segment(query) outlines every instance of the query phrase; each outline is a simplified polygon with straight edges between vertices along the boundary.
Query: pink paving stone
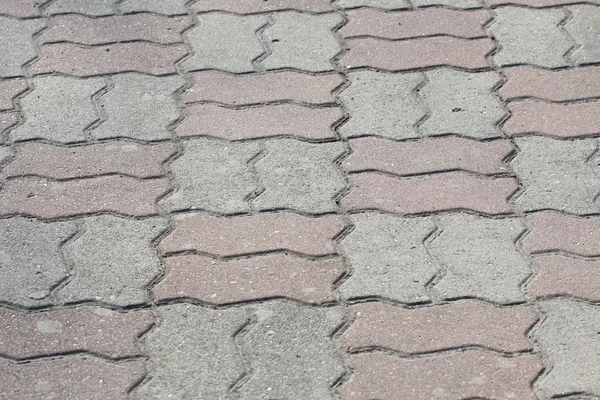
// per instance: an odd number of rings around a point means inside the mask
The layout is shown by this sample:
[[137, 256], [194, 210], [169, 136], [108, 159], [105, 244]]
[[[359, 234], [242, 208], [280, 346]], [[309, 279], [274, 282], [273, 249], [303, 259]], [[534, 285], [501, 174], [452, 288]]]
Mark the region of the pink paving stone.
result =
[[217, 217], [204, 213], [182, 215], [175, 217], [175, 229], [160, 244], [160, 249], [166, 253], [186, 251], [194, 251], [220, 256], [230, 256], [275, 251], [286, 250], [313, 256], [323, 256], [337, 253], [332, 240], [344, 229], [346, 225], [341, 217], [337, 216], [308, 217], [288, 212], [262, 213], [250, 216], [222, 217]]
[[343, 164], [347, 171], [359, 171], [376, 170], [401, 175], [407, 175], [454, 170], [461, 170], [485, 174], [491, 174], [506, 173], [508, 169], [504, 160], [514, 149], [509, 140], [499, 140], [487, 142], [483, 142], [452, 136], [440, 138], [428, 138], [416, 141], [408, 141], [398, 142], [379, 138], [369, 137], [354, 139], [350, 141], [352, 152]]
[[580, 298], [587, 301], [596, 302], [600, 301], [600, 260], [588, 260], [573, 258], [562, 255], [554, 254], [538, 256], [533, 259], [538, 271], [529, 285], [529, 289], [536, 297], [564, 295]]
[[20, 144], [16, 147], [16, 155], [13, 161], [2, 170], [2, 177], [32, 175], [56, 179], [84, 177], [107, 174], [122, 174], [142, 178], [161, 176], [166, 175], [162, 164], [176, 153], [176, 146], [171, 143], [162, 143], [154, 145], [144, 145], [126, 142], [113, 141], [104, 143], [70, 147], [65, 147], [35, 142], [27, 142]]
[[489, 6], [506, 5], [523, 5], [533, 7], [546, 7], [562, 5], [575, 4], [583, 3], [594, 4], [600, 4], [600, 0], [483, 0], [484, 3]]
[[284, 71], [268, 73], [244, 75], [232, 75], [211, 71], [204, 71], [190, 74], [195, 83], [181, 96], [184, 102], [212, 101], [232, 105], [241, 105], [280, 101], [295, 101], [313, 104], [320, 104], [337, 102], [331, 93], [342, 84], [343, 80], [340, 74], [312, 75], [298, 72]]
[[191, 5], [192, 10], [199, 12], [213, 11], [218, 10], [241, 14], [252, 13], [257, 13], [291, 9], [316, 13], [323, 12], [332, 11], [332, 5], [330, 0], [252, 0], [248, 1], [234, 0], [202, 0]]
[[184, 30], [191, 26], [191, 21], [186, 17], [167, 17], [154, 14], [145, 13], [141, 14], [126, 15], [97, 18], [90, 18], [76, 14], [55, 16], [50, 19], [50, 27], [42, 31], [38, 39], [39, 43], [67, 42], [91, 45], [123, 41], [142, 40], [162, 44], [183, 43], [182, 34]]
[[486, 36], [483, 26], [492, 16], [487, 10], [467, 11], [462, 11], [439, 8], [429, 8], [414, 11], [396, 12], [386, 12], [369, 9], [360, 9], [347, 11], [349, 22], [338, 31], [343, 37], [364, 36], [369, 36], [393, 39], [413, 38], [422, 36], [445, 35], [472, 38]]
[[139, 311], [122, 313], [94, 307], [81, 307], [54, 311], [30, 313], [18, 312], [0, 308], [0, 323], [3, 327], [0, 331], [0, 354], [19, 359], [46, 355], [61, 354], [76, 352], [89, 352], [111, 358], [133, 357], [140, 354], [136, 339], [151, 327], [154, 322], [153, 314], [149, 311]]
[[30, 400], [53, 399], [76, 400], [74, 399], [100, 400], [109, 399], [114, 400], [127, 399], [129, 390], [145, 377], [144, 360], [136, 360], [117, 363], [91, 357], [82, 357], [76, 356], [57, 359], [39, 360], [23, 364], [15, 364], [4, 360], [0, 360], [0, 388], [0, 394], [7, 399]]
[[530, 134], [538, 134], [563, 138], [589, 136], [600, 134], [600, 101], [587, 103], [556, 104], [530, 100], [510, 102], [507, 106], [511, 112], [511, 116], [503, 126], [504, 132], [511, 136]]
[[55, 218], [94, 213], [110, 212], [133, 216], [143, 216], [159, 214], [156, 205], [157, 199], [161, 197], [171, 188], [168, 179], [138, 180], [134, 178], [115, 176], [106, 176], [94, 178], [65, 181], [52, 181], [39, 178], [19, 178], [6, 181], [0, 191], [0, 215], [7, 215], [19, 214], [41, 218]]
[[16, 96], [24, 92], [28, 87], [26, 80], [22, 79], [13, 79], [9, 80], [0, 80], [0, 111], [6, 110], [10, 110], [14, 109], [13, 101]]
[[532, 226], [529, 232], [524, 238], [522, 242], [525, 249], [532, 253], [537, 253], [553, 251], [561, 251], [586, 256], [596, 256], [600, 255], [600, 217], [577, 217], [566, 214], [554, 212], [541, 212], [527, 216]]
[[202, 136], [209, 136], [229, 140], [240, 140], [263, 137], [268, 137], [285, 135], [310, 139], [320, 139], [335, 138], [332, 126], [343, 117], [343, 111], [339, 108], [323, 108], [315, 109], [293, 104], [273, 105], [243, 109], [232, 109], [212, 104], [193, 104], [187, 106], [186, 112], [187, 116], [181, 124], [174, 130], [179, 137]]
[[175, 63], [188, 53], [184, 45], [161, 46], [154, 44], [138, 42], [132, 42], [90, 47], [85, 47], [81, 45], [66, 43], [48, 44], [40, 46], [40, 58], [29, 67], [32, 74], [61, 73], [83, 77], [133, 71], [157, 75], [176, 73]]
[[455, 303], [410, 309], [378, 302], [363, 303], [350, 306], [356, 317], [355, 321], [343, 335], [341, 339], [349, 351], [372, 348], [387, 349], [409, 354], [472, 346], [478, 346], [502, 352], [514, 352], [530, 350], [533, 346], [526, 338], [527, 330], [539, 319], [533, 307], [520, 307], [502, 308], [472, 300]]
[[531, 387], [533, 381], [542, 369], [541, 361], [536, 355], [524, 355], [510, 358], [475, 350], [411, 359], [376, 353], [351, 355], [348, 360], [353, 372], [348, 381], [342, 386], [341, 400], [363, 400], [367, 399], [388, 400], [398, 400], [401, 393], [403, 399], [419, 400], [446, 399], [467, 399], [475, 398], [498, 399], [538, 400]]
[[488, 214], [504, 214], [512, 212], [507, 200], [519, 188], [516, 180], [512, 178], [501, 178], [491, 179], [474, 176], [462, 173], [448, 173], [401, 179], [371, 172], [350, 175], [350, 181], [352, 188], [348, 195], [342, 199], [341, 206], [347, 210], [361, 210], [376, 209], [389, 212], [411, 214], [449, 210], [472, 210]]
[[503, 69], [507, 82], [499, 89], [499, 93], [502, 98], [508, 100], [526, 97], [531, 97], [555, 101], [565, 101], [600, 97], [600, 66], [592, 66], [554, 71], [527, 66], [518, 66]]
[[418, 39], [398, 41], [393, 41], [368, 38], [351, 39], [347, 40], [349, 51], [342, 56], [340, 63], [348, 68], [370, 67], [379, 68], [391, 71], [397, 71], [437, 66], [453, 66], [468, 69], [488, 68], [486, 55], [494, 49], [494, 43], [489, 39], [462, 39], [450, 37], [431, 37]]
[[5, 15], [22, 18], [40, 16], [39, 5], [48, 1], [40, 0], [2, 0], [0, 3], [0, 14]]
[[193, 255], [170, 257], [166, 259], [166, 276], [153, 290], [156, 300], [191, 299], [214, 304], [228, 304], [247, 301], [276, 298], [285, 298], [313, 304], [334, 302], [333, 283], [344, 273], [345, 269], [340, 259], [330, 259], [313, 261], [284, 254], [269, 254], [238, 260], [222, 261], [203, 256]]

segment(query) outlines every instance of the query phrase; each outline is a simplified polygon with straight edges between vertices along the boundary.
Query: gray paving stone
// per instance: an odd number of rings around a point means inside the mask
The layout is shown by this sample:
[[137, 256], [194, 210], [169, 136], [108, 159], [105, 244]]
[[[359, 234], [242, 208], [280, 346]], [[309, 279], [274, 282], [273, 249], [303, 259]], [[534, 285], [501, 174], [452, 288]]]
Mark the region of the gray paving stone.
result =
[[3, 54], [0, 58], [0, 77], [15, 77], [24, 75], [22, 68], [23, 65], [34, 58], [36, 54], [33, 43], [32, 35], [41, 29], [44, 25], [43, 21], [39, 19], [31, 20], [17, 20], [0, 16], [0, 54]]
[[429, 256], [423, 242], [435, 228], [434, 222], [429, 218], [406, 218], [375, 213], [362, 213], [351, 216], [356, 228], [341, 242], [341, 247], [348, 260], [352, 272], [348, 280], [341, 285], [339, 292], [343, 299], [371, 297], [375, 296], [410, 303], [429, 301], [429, 296], [424, 286], [433, 278], [440, 268]]
[[493, 57], [495, 64], [500, 65], [531, 64], [546, 67], [558, 67], [567, 65], [563, 55], [573, 46], [557, 25], [566, 17], [562, 9], [531, 9], [520, 7], [501, 7], [495, 9], [495, 18], [488, 31], [496, 38], [500, 45], [500, 49]]
[[585, 392], [600, 397], [600, 334], [600, 306], [588, 304], [565, 298], [541, 301], [542, 314], [545, 318], [533, 331], [539, 350], [548, 360], [548, 373], [537, 380], [535, 387], [538, 394], [544, 399], [569, 393], [581, 393]]
[[197, 26], [183, 35], [192, 47], [194, 52], [190, 58], [182, 62], [182, 67], [189, 71], [194, 70], [214, 69], [237, 73], [255, 71], [252, 61], [263, 54], [265, 50], [256, 33], [262, 27], [268, 23], [267, 17], [262, 15], [250, 15], [240, 16], [231, 14], [215, 13], [199, 14]]
[[336, 345], [331, 336], [343, 321], [343, 311], [339, 308], [327, 308], [303, 306], [289, 302], [276, 301], [263, 304], [256, 310], [257, 322], [241, 340], [246, 348], [246, 353], [250, 355], [252, 371], [249, 379], [239, 390], [242, 399], [291, 399], [318, 400], [333, 399], [330, 388], [344, 372], [343, 365], [336, 349]]
[[33, 78], [34, 90], [26, 95], [20, 102], [25, 122], [10, 132], [9, 137], [13, 140], [42, 139], [65, 143], [86, 141], [84, 131], [90, 124], [100, 119], [91, 96], [104, 87], [106, 82], [101, 78], [83, 79], [55, 76]]
[[549, 209], [558, 210], [577, 214], [596, 213], [600, 211], [596, 198], [600, 190], [600, 182], [599, 167], [588, 161], [598, 147], [598, 141], [594, 139], [588, 139], [572, 141], [559, 140], [550, 138], [533, 136], [515, 139], [519, 150], [511, 164], [512, 168], [524, 187], [524, 191], [512, 200], [516, 208], [525, 211]]
[[185, 85], [185, 80], [180, 76], [158, 77], [132, 73], [115, 75], [111, 80], [115, 87], [99, 97], [98, 102], [105, 117], [104, 121], [91, 132], [92, 136], [99, 139], [119, 137], [125, 137], [148, 141], [172, 138], [168, 126], [182, 116], [172, 95], [175, 91]]
[[119, 4], [119, 8], [123, 13], [144, 12], [151, 12], [166, 15], [180, 15], [187, 14], [187, 10], [185, 6], [186, 0], [125, 0]]
[[443, 278], [431, 289], [444, 299], [452, 299], [468, 297], [481, 299], [504, 304], [524, 301], [525, 297], [520, 287], [521, 283], [532, 273], [527, 263], [516, 247], [515, 242], [526, 227], [520, 220], [514, 218], [494, 219], [468, 214], [453, 214], [438, 217], [441, 233], [429, 245], [432, 253], [441, 263], [445, 270]]
[[[13, 153], [10, 147], [4, 146], [0, 146], [0, 165], [11, 156], [13, 155]], [[2, 169], [0, 166], [0, 170]]]
[[600, 62], [600, 7], [591, 5], [578, 5], [569, 7], [573, 17], [564, 27], [567, 32], [572, 36], [579, 46], [570, 56], [570, 59], [577, 64], [583, 64]]
[[160, 218], [153, 218], [142, 220], [134, 220], [108, 215], [85, 218], [83, 235], [64, 247], [65, 256], [73, 265], [73, 277], [64, 287], [58, 290], [57, 296], [64, 304], [82, 301], [96, 301], [124, 307], [148, 302], [147, 286], [161, 270], [160, 262], [152, 243], [168, 226], [167, 221]]
[[135, 399], [216, 399], [228, 399], [229, 388], [241, 377], [245, 370], [242, 356], [236, 346], [233, 337], [249, 320], [245, 310], [237, 308], [225, 310], [214, 310], [188, 304], [178, 304], [159, 307], [158, 311], [161, 321], [159, 325], [142, 339], [142, 351], [150, 358], [149, 377], [131, 396]]
[[338, 130], [339, 134], [345, 137], [355, 137], [367, 135], [375, 135], [395, 139], [419, 138], [419, 135], [415, 127], [418, 121], [426, 115], [422, 102], [414, 92], [424, 80], [424, 76], [419, 73], [412, 73], [394, 74], [385, 72], [362, 71], [349, 73], [350, 86], [338, 95], [339, 100], [346, 108], [350, 117]]
[[331, 59], [341, 51], [340, 45], [332, 30], [344, 20], [338, 13], [314, 15], [290, 11], [271, 14], [275, 24], [270, 26], [263, 32], [272, 52], [260, 63], [266, 70], [288, 68], [317, 72], [334, 70]]
[[115, 11], [114, 5], [120, 1], [118, 0], [56, 0], [46, 7], [46, 14], [53, 15], [53, 14], [76, 13], [91, 16], [96, 16], [113, 15]]
[[439, 5], [460, 9], [482, 8], [482, 4], [480, 0], [412, 0], [413, 5], [416, 7]]
[[253, 158], [259, 154], [260, 146], [257, 142], [236, 143], [204, 138], [187, 141], [184, 145], [185, 149], [184, 154], [171, 164], [171, 170], [177, 186], [175, 192], [160, 202], [161, 207], [171, 211], [193, 209], [200, 209], [218, 213], [229, 214], [250, 211], [250, 206], [246, 198], [259, 187], [248, 163]]
[[49, 296], [54, 287], [67, 276], [69, 268], [62, 256], [61, 249], [62, 243], [75, 234], [77, 228], [75, 224], [67, 222], [57, 222], [45, 223], [20, 217], [0, 220], [0, 269], [2, 276], [0, 283], [0, 301], [27, 307], [41, 306], [51, 304]]
[[304, 142], [294, 139], [278, 139], [266, 142], [267, 154], [256, 162], [255, 166], [261, 185], [266, 189], [254, 201], [255, 206], [260, 210], [275, 209], [289, 209], [311, 213], [320, 213], [338, 210], [335, 198], [346, 187], [346, 183], [334, 161], [346, 152], [346, 146], [340, 142], [314, 144]]
[[429, 136], [450, 133], [479, 139], [497, 137], [501, 138], [502, 134], [497, 125], [506, 114], [498, 97], [492, 91], [502, 80], [498, 73], [494, 72], [471, 73], [445, 68], [432, 70], [426, 73], [429, 83], [420, 89], [431, 115], [420, 126], [421, 133], [425, 136]]
[[369, 7], [383, 9], [405, 9], [410, 8], [409, 0], [337, 0], [336, 4], [340, 7], [343, 8]]

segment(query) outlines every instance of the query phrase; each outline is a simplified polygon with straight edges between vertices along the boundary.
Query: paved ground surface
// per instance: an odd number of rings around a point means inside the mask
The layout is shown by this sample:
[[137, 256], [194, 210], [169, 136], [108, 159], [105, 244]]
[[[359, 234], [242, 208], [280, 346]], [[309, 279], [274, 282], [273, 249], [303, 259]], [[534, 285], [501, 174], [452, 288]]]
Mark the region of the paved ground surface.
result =
[[0, 0], [0, 399], [275, 399], [280, 400], [599, 399], [600, 382], [600, 0], [170, 0]]

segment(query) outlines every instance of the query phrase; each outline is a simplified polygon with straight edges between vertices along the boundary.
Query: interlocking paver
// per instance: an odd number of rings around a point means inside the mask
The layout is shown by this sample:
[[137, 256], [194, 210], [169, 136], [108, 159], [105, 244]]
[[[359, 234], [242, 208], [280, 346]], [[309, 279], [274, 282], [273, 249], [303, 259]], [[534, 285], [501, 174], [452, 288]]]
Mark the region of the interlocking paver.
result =
[[342, 8], [370, 7], [390, 10], [397, 9], [406, 9], [410, 8], [409, 0], [336, 0], [337, 5]]
[[272, 14], [273, 24], [268, 26], [263, 33], [271, 51], [268, 55], [260, 64], [267, 70], [289, 68], [316, 72], [333, 70], [332, 58], [342, 51], [341, 47], [332, 30], [343, 22], [343, 18], [338, 14], [332, 14], [312, 15], [294, 12], [283, 12]]
[[189, 2], [186, 0], [124, 0], [118, 3], [119, 9], [124, 13], [149, 12], [166, 15], [183, 15], [188, 13], [187, 9], [184, 5]]
[[217, 256], [229, 256], [278, 251], [290, 251], [312, 256], [321, 256], [335, 254], [336, 250], [333, 244], [333, 239], [340, 234], [346, 225], [341, 217], [331, 215], [319, 217], [309, 217], [286, 212], [262, 213], [249, 216], [225, 217], [217, 217], [204, 213], [180, 215], [174, 218], [175, 228], [160, 244], [161, 251], [169, 253], [187, 251], [196, 251]]
[[24, 76], [22, 66], [34, 58], [36, 54], [34, 47], [32, 36], [44, 27], [44, 23], [41, 19], [27, 20], [19, 20], [0, 16], [0, 26], [2, 26], [2, 33], [0, 36], [0, 53], [5, 54], [0, 60], [0, 77], [9, 77]]
[[92, 16], [101, 16], [114, 14], [115, 10], [115, 5], [120, 0], [56, 0], [49, 4], [45, 9], [46, 13], [51, 15], [56, 14], [74, 13]]
[[195, 70], [214, 69], [238, 73], [254, 71], [253, 61], [263, 54], [265, 50], [256, 33], [262, 27], [266, 25], [268, 21], [267, 17], [258, 15], [246, 16], [218, 13], [198, 15], [198, 24], [184, 35], [195, 52], [187, 59], [182, 62], [181, 66], [187, 70]]
[[502, 7], [496, 9], [494, 21], [488, 29], [499, 43], [499, 50], [494, 54], [493, 59], [496, 64], [503, 66], [508, 65], [531, 64], [549, 68], [567, 66], [564, 56], [572, 46], [571, 42], [560, 29], [559, 25], [565, 18], [564, 12], [560, 9], [531, 9], [520, 7]]
[[40, 16], [39, 4], [43, 3], [38, 0], [5, 0], [0, 3], [0, 14], [16, 17], [22, 18], [31, 17], [35, 17]]
[[63, 257], [61, 250], [62, 244], [76, 233], [76, 225], [69, 222], [59, 222], [45, 223], [18, 217], [0, 220], [0, 268], [3, 272], [4, 279], [0, 280], [0, 299], [4, 302], [29, 307], [48, 305], [52, 302], [48, 297], [54, 287], [66, 278], [69, 268]]
[[85, 130], [92, 124], [101, 118], [92, 100], [92, 96], [106, 86], [102, 78], [85, 79], [57, 76], [48, 76], [33, 79], [33, 90], [25, 95], [20, 101], [25, 122], [11, 131], [10, 136], [11, 140], [44, 139], [65, 143], [86, 141], [86, 136]]
[[480, 8], [482, 7], [482, 0], [412, 0], [415, 7], [432, 6], [446, 6], [450, 7], [463, 9]]
[[[13, 153], [10, 147], [4, 146], [0, 146], [0, 165], [2, 164], [9, 158], [13, 155]], [[0, 141], [0, 145], [2, 143], [1, 139]]]
[[181, 124], [176, 127], [176, 134], [181, 137], [200, 136], [209, 136], [227, 140], [238, 140], [285, 135], [314, 140], [321, 139], [334, 139], [335, 137], [332, 126], [344, 116], [343, 111], [339, 108], [320, 108], [316, 109], [294, 104], [283, 104], [241, 109], [233, 109], [213, 104], [193, 104], [186, 107], [187, 116]]
[[134, 220], [108, 215], [94, 217], [84, 219], [84, 231], [82, 235], [64, 247], [65, 256], [73, 265], [72, 277], [65, 285], [57, 291], [57, 298], [66, 303], [94, 301], [120, 306], [129, 306], [148, 302], [147, 285], [161, 272], [160, 261], [151, 243], [168, 228], [165, 219], [157, 218]]
[[553, 299], [541, 303], [542, 310], [545, 317], [541, 324], [533, 330], [534, 337], [539, 345], [540, 351], [548, 360], [549, 371], [536, 382], [537, 392], [544, 398], [548, 398], [567, 393], [589, 393], [593, 396], [600, 396], [600, 371], [597, 367], [600, 362], [600, 337], [598, 333], [600, 324], [600, 307], [566, 299]]
[[219, 10], [240, 14], [249, 13], [257, 13], [294, 9], [296, 10], [314, 13], [332, 11], [331, 0], [282, 0], [260, 1], [217, 0], [202, 0], [191, 5], [192, 10], [199, 12], [203, 12]]
[[525, 5], [531, 7], [548, 7], [580, 3], [585, 3], [600, 4], [600, 0], [482, 0], [485, 4], [490, 6], [505, 5]]
[[229, 389], [246, 371], [242, 356], [233, 339], [234, 335], [250, 321], [245, 310], [237, 308], [225, 310], [215, 310], [187, 304], [177, 304], [157, 308], [161, 323], [142, 339], [142, 349], [150, 358], [149, 378], [137, 388], [132, 397], [136, 399], [195, 398], [218, 399], [227, 398]]
[[193, 255], [170, 257], [166, 259], [166, 276], [153, 290], [154, 298], [158, 300], [185, 299], [192, 299], [214, 304], [226, 304], [272, 298], [286, 298], [313, 304], [329, 303], [336, 300], [332, 290], [333, 283], [346, 271], [340, 259], [332, 259], [313, 261], [283, 254], [271, 254], [236, 260], [222, 261], [203, 256]]
[[521, 221], [513, 218], [493, 219], [467, 214], [453, 214], [438, 217], [441, 232], [428, 244], [432, 253], [441, 263], [445, 270], [440, 280], [431, 288], [437, 295], [445, 299], [470, 298], [478, 298], [497, 303], [509, 303], [525, 301], [525, 296], [521, 289], [522, 282], [532, 273], [525, 259], [518, 250], [515, 243], [525, 229]]
[[230, 214], [250, 211], [250, 206], [246, 198], [259, 188], [248, 162], [260, 153], [260, 145], [256, 143], [234, 143], [201, 138], [188, 141], [184, 144], [184, 154], [171, 163], [170, 168], [176, 184], [176, 189], [172, 194], [161, 201], [161, 207], [170, 211], [192, 209], [201, 209], [219, 213]]
[[359, 354], [350, 356], [350, 364], [354, 372], [342, 389], [342, 400], [378, 399], [385, 400], [396, 400], [399, 393], [413, 400], [430, 400], [434, 398], [480, 398], [538, 400], [530, 385], [543, 368], [538, 357], [530, 354], [510, 358], [474, 350], [419, 358], [401, 358], [381, 353]]
[[23, 79], [15, 79], [11, 80], [0, 80], [0, 110], [9, 110], [14, 109], [14, 100], [16, 96], [22, 93], [27, 90], [28, 86], [27, 82]]
[[154, 318], [150, 312], [145, 310], [123, 313], [95, 307], [81, 307], [77, 308], [31, 313], [18, 312], [0, 308], [0, 320], [4, 329], [0, 332], [0, 354], [19, 359], [46, 355], [63, 354], [73, 352], [88, 352], [112, 358], [132, 357], [140, 354], [137, 338], [148, 330], [154, 322]]
[[97, 358], [76, 356], [73, 357], [43, 360], [37, 360], [29, 363], [17, 364], [2, 360], [0, 362], [0, 375], [4, 376], [0, 383], [0, 393], [8, 399], [35, 400], [42, 398], [71, 399], [82, 398], [90, 400], [99, 400], [108, 398], [116, 400], [127, 399], [128, 391], [136, 385], [145, 375], [144, 362], [140, 360], [132, 360], [116, 363]]
[[18, 113], [14, 112], [0, 112], [0, 144], [5, 143], [5, 136], [4, 132], [6, 132], [9, 128], [13, 127], [20, 121], [20, 117]]
[[556, 210], [578, 214], [597, 213], [600, 209], [596, 201], [600, 179], [597, 173], [597, 167], [591, 165], [586, 161], [597, 151], [598, 145], [596, 139], [589, 139], [573, 141], [567, 141], [541, 137], [525, 137], [515, 139], [519, 151], [510, 165], [522, 183], [524, 189], [512, 201], [516, 209], [528, 211], [541, 210]]
[[314, 144], [303, 142], [293, 139], [279, 139], [266, 142], [266, 155], [255, 163], [255, 167], [261, 184], [265, 190], [253, 200], [254, 205], [260, 210], [289, 209], [309, 213], [321, 213], [334, 211], [338, 209], [335, 199], [346, 187], [346, 183], [334, 162], [346, 152], [346, 146], [340, 142]]
[[331, 336], [343, 322], [343, 311], [337, 308], [306, 307], [286, 302], [270, 302], [262, 305], [256, 310], [257, 322], [242, 338], [242, 343], [248, 350], [252, 372], [248, 380], [239, 390], [242, 399], [257, 399], [266, 395], [270, 398], [298, 398], [310, 400], [333, 399], [330, 387], [343, 375], [344, 369], [340, 358], [337, 353], [337, 347]]
[[526, 338], [527, 331], [539, 319], [533, 307], [522, 307], [500, 308], [484, 303], [469, 300], [456, 303], [409, 309], [378, 302], [357, 304], [350, 307], [357, 318], [340, 339], [349, 351], [377, 348], [412, 354], [447, 349], [476, 346], [503, 352], [517, 352], [531, 350], [533, 345]]
[[600, 8], [596, 5], [577, 5], [567, 8], [573, 17], [565, 24], [564, 28], [573, 38], [578, 46], [568, 57], [576, 64], [583, 64], [600, 62], [600, 46], [597, 39], [600, 35]]

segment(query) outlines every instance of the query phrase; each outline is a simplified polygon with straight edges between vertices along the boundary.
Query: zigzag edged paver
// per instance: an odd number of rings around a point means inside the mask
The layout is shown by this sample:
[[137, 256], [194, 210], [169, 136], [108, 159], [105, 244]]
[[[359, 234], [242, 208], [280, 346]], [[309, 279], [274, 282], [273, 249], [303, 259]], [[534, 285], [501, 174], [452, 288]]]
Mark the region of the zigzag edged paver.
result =
[[[6, 160], [12, 156], [13, 156], [13, 152], [11, 148], [7, 146], [0, 146], [0, 164], [4, 163], [5, 161]], [[0, 144], [2, 144], [2, 141], [0, 137]]]
[[368, 7], [391, 10], [398, 9], [406, 9], [410, 8], [409, 0], [336, 0], [335, 2], [340, 8], [347, 9], [355, 8], [360, 7]]
[[24, 92], [28, 89], [28, 82], [24, 79], [13, 79], [9, 80], [0, 80], [0, 111], [10, 110], [14, 109], [14, 101], [15, 97]]
[[5, 54], [0, 61], [0, 77], [4, 78], [9, 77], [24, 76], [23, 65], [34, 58], [36, 54], [32, 38], [33, 35], [44, 27], [44, 23], [41, 19], [23, 20], [19, 20], [0, 16], [0, 24], [2, 27], [2, 35], [0, 35], [0, 53]]
[[40, 0], [6, 0], [0, 3], [0, 14], [19, 18], [36, 17], [40, 16], [40, 8], [39, 10]]
[[237, 0], [204, 0], [191, 4], [191, 9], [196, 12], [208, 12], [217, 10], [240, 14], [269, 12], [294, 9], [295, 10], [313, 13], [332, 11], [331, 0], [278, 0], [241, 2]]
[[510, 5], [522, 5], [530, 7], [549, 7], [572, 4], [583, 3], [600, 4], [600, 0], [482, 0], [485, 4], [489, 6]]
[[18, 113], [14, 112], [0, 112], [0, 144], [3, 144], [6, 140], [4, 132], [5, 132], [12, 127], [19, 123], [20, 117]]
[[98, 16], [113, 15], [115, 12], [115, 6], [119, 0], [95, 0], [91, 1], [87, 0], [55, 0], [45, 7], [45, 13], [50, 15], [59, 14], [75, 13], [90, 16]]
[[482, 8], [481, 0], [412, 0], [412, 2], [415, 7], [434, 6], [444, 6], [462, 9]]
[[600, 34], [600, 8], [596, 5], [577, 5], [567, 8], [573, 17], [565, 24], [564, 28], [573, 38], [577, 44], [576, 48], [569, 56], [570, 60], [577, 64], [584, 64], [600, 62], [600, 45], [598, 45], [598, 38]]
[[122, 0], [118, 5], [119, 10], [126, 14], [128, 13], [145, 12], [149, 12], [166, 15], [184, 15], [189, 13], [185, 5], [189, 1], [185, 0]]

